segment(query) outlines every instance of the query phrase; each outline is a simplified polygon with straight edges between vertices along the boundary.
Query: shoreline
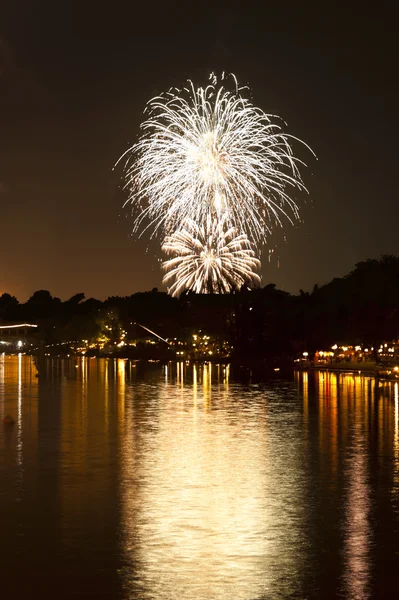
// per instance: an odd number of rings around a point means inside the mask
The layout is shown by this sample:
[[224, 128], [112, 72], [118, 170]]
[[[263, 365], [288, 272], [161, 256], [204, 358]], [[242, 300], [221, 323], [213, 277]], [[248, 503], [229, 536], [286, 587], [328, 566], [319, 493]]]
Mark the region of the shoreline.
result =
[[[261, 358], [253, 357], [249, 358], [239, 357], [201, 357], [196, 358], [188, 357], [183, 358], [149, 357], [135, 357], [113, 354], [96, 356], [88, 354], [53, 355], [34, 352], [26, 352], [21, 354], [32, 356], [39, 360], [48, 359], [55, 359], [68, 360], [85, 358], [89, 359], [122, 360], [147, 363], [161, 363], [166, 364], [170, 362], [181, 363], [230, 365], [234, 368], [239, 370], [243, 369], [257, 375], [269, 375], [273, 373], [282, 375], [286, 375], [290, 372], [308, 372], [323, 371], [346, 374], [360, 374], [378, 379], [399, 380], [399, 366], [385, 365], [370, 363], [350, 363], [312, 364], [298, 364], [290, 360], [280, 358]], [[7, 356], [14, 356], [22, 353], [4, 353]]]
[[305, 371], [309, 372], [316, 371], [328, 371], [338, 373], [347, 373], [345, 374], [355, 373], [374, 377], [378, 379], [387, 379], [394, 380], [399, 379], [399, 368], [389, 365], [379, 365], [371, 363], [364, 364], [360, 363], [349, 363], [343, 364], [337, 363], [333, 364], [323, 365], [294, 366], [294, 370], [299, 371]]

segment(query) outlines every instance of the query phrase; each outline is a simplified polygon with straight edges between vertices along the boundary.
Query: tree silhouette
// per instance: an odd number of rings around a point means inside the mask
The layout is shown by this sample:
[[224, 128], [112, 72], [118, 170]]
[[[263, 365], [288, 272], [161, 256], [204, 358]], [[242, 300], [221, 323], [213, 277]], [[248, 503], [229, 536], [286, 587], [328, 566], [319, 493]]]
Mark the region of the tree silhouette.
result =
[[13, 320], [17, 318], [19, 303], [16, 297], [11, 295], [7, 293], [3, 293], [0, 297], [0, 320]]

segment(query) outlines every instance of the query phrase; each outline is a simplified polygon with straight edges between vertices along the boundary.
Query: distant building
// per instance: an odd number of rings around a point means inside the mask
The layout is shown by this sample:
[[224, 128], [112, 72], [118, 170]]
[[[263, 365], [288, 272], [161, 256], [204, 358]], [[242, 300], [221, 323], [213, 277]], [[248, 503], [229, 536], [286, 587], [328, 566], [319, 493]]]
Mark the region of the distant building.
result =
[[0, 351], [13, 351], [18, 350], [22, 351], [33, 344], [37, 344], [37, 338], [36, 333], [37, 325], [25, 323], [11, 323], [7, 324], [0, 324]]

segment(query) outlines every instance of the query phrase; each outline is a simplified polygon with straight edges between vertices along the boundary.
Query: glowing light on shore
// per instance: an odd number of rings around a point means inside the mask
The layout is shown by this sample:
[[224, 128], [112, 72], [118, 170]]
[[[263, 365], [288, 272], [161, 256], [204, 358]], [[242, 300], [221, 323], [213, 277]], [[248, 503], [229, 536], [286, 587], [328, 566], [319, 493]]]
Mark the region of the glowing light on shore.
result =
[[21, 323], [22, 324], [6, 325], [2, 325], [1, 324], [0, 329], [11, 329], [29, 327], [35, 328], [39, 327], [35, 324]]
[[155, 233], [170, 234], [181, 229], [183, 222], [205, 223], [208, 213], [219, 220], [224, 217], [227, 228], [233, 227], [247, 234], [249, 238], [257, 243], [263, 243], [273, 224], [282, 224], [282, 216], [292, 221], [298, 217], [298, 206], [290, 194], [294, 189], [305, 190], [298, 167], [302, 162], [293, 154], [292, 141], [298, 139], [282, 132], [284, 122], [254, 106], [248, 96], [248, 88], [239, 87], [235, 76], [222, 77], [220, 81], [212, 74], [209, 86], [196, 88], [190, 80], [184, 89], [172, 89], [150, 100], [145, 111], [147, 117], [141, 125], [142, 135], [138, 142], [131, 146], [119, 160], [125, 160], [126, 185], [135, 214], [134, 231], [139, 232], [149, 228]]
[[163, 268], [166, 272], [163, 281], [167, 285], [172, 282], [168, 292], [175, 297], [185, 290], [191, 290], [197, 293], [228, 293], [235, 289], [240, 289], [243, 285], [254, 286], [260, 283], [260, 278], [255, 271], [260, 267], [260, 262], [255, 256], [246, 234], [237, 235], [234, 227], [226, 228], [225, 219], [219, 221], [208, 214], [204, 225], [199, 225], [194, 221], [187, 221], [184, 228], [166, 237], [162, 248], [165, 253], [173, 257], [163, 263]]

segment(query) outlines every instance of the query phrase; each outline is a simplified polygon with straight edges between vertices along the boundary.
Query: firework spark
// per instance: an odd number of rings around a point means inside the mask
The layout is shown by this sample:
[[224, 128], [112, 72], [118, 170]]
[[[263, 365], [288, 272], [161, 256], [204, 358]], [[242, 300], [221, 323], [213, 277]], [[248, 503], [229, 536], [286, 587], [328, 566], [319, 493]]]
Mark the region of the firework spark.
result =
[[177, 231], [186, 220], [203, 223], [209, 212], [219, 220], [223, 216], [227, 225], [243, 231], [256, 243], [263, 243], [273, 224], [281, 224], [284, 215], [291, 221], [298, 217], [298, 207], [288, 193], [295, 188], [305, 190], [298, 167], [303, 162], [294, 156], [290, 141], [297, 139], [282, 132], [281, 121], [255, 107], [247, 96], [247, 88], [239, 87], [234, 76], [220, 82], [212, 74], [210, 86], [195, 88], [192, 82], [181, 90], [174, 89], [150, 100], [146, 108], [147, 118], [141, 125], [142, 137], [124, 154], [127, 185], [135, 212], [134, 231], [152, 228], [153, 234]]
[[188, 220], [183, 228], [166, 237], [161, 250], [173, 257], [163, 263], [163, 268], [166, 272], [162, 283], [168, 284], [173, 282], [169, 289], [169, 293], [174, 296], [178, 295], [184, 290], [191, 290], [197, 293], [228, 293], [233, 290], [239, 289], [244, 285], [253, 286], [260, 283], [260, 278], [255, 271], [260, 267], [260, 261], [256, 258], [246, 234], [236, 234], [234, 227], [227, 227], [225, 217], [220, 220], [208, 213], [203, 224], [199, 224], [192, 220]]

